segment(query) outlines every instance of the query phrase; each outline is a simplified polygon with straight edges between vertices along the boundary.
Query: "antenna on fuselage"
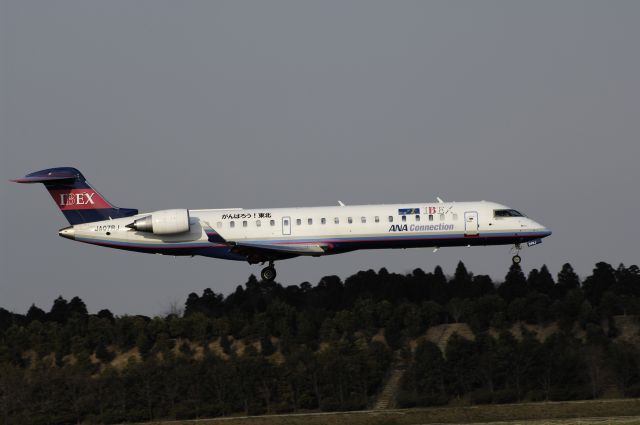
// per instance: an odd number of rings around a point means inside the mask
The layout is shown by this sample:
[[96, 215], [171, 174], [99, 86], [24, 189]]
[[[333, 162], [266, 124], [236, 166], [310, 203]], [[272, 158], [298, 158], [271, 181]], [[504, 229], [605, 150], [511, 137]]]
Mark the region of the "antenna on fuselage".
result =
[[339, 205], [342, 207], [346, 206], [345, 205], [342, 201], [338, 200]]
[[440, 197], [436, 197], [436, 198], [439, 204], [440, 203], [444, 203], [444, 202]]

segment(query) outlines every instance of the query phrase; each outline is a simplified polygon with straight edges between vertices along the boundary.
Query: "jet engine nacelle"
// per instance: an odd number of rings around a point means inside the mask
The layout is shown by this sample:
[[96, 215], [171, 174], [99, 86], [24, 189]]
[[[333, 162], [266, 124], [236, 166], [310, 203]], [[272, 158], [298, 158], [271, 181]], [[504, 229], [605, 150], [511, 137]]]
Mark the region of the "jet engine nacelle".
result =
[[149, 232], [158, 235], [167, 235], [183, 233], [190, 231], [190, 219], [188, 209], [172, 209], [170, 210], [163, 210], [154, 212], [144, 217], [137, 219], [132, 223], [126, 226], [135, 230], [145, 232]]

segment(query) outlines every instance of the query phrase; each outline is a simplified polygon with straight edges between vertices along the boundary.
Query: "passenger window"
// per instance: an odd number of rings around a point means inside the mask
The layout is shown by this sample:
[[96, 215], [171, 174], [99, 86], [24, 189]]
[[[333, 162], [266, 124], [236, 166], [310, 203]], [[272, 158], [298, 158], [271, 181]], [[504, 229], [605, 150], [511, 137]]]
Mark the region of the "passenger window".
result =
[[324, 224], [322, 225], [326, 224], [326, 219], [325, 218], [321, 218], [321, 224]]
[[230, 222], [230, 227], [233, 228], [235, 227], [235, 222], [233, 221]]
[[334, 223], [337, 224], [339, 224], [339, 218], [337, 217], [334, 218]]
[[415, 217], [415, 221], [418, 222], [420, 221], [420, 215], [416, 215]]
[[313, 219], [309, 218], [308, 221], [308, 225], [312, 225], [313, 223]]
[[440, 221], [444, 221], [445, 219], [445, 214], [440, 214]]
[[299, 225], [297, 226], [301, 225], [301, 219], [296, 219], [296, 225]]
[[391, 224], [393, 221], [393, 216], [389, 216], [388, 219], [388, 220]]
[[374, 219], [375, 222], [378, 223], [380, 222], [380, 220], [379, 216], [375, 216]]
[[256, 226], [259, 227], [261, 227], [261, 221], [259, 220], [256, 221]]
[[[270, 220], [270, 226], [273, 226], [271, 227], [275, 226], [275, 220]], [[288, 224], [287, 220], [286, 222], [285, 220], [285, 224]]]
[[457, 213], [453, 213], [452, 216], [453, 220], [456, 221], [458, 220], [458, 215]]
[[366, 223], [366, 217], [361, 217], [361, 221], [363, 224]]
[[348, 223], [351, 224], [353, 223], [353, 221], [352, 217], [348, 217]]
[[243, 227], [247, 227], [247, 221], [243, 221]]
[[403, 215], [401, 218], [402, 218], [402, 222], [406, 222], [406, 216]]
[[284, 221], [284, 225], [287, 226], [289, 225], [289, 220], [285, 219]]
[[433, 216], [431, 213], [428, 217], [429, 221], [433, 221]]

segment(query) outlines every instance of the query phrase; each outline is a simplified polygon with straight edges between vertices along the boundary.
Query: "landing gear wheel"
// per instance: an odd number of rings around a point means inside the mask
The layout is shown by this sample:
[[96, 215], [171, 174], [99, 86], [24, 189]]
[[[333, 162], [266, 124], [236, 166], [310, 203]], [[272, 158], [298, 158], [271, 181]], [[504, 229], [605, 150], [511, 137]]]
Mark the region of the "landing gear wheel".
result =
[[515, 255], [512, 257], [512, 261], [514, 265], [517, 265], [521, 263], [521, 257], [519, 255]]
[[275, 269], [273, 266], [269, 266], [264, 268], [261, 272], [261, 276], [264, 281], [273, 281], [276, 277], [277, 274]]

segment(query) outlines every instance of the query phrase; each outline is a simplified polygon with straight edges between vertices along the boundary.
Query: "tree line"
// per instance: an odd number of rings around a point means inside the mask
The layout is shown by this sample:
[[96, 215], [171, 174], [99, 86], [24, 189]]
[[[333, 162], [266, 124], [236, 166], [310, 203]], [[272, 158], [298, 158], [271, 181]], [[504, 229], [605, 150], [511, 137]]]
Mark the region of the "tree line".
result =
[[[389, 273], [386, 269], [361, 271], [345, 279], [327, 275], [314, 286], [308, 282], [289, 286], [257, 280], [254, 276], [227, 296], [205, 289], [201, 295], [189, 293], [182, 313], [155, 317], [135, 315], [115, 316], [107, 309], [91, 315], [81, 298], [57, 298], [48, 312], [34, 305], [23, 315], [0, 308], [0, 424], [112, 423], [164, 419], [181, 419], [238, 414], [257, 414], [315, 410], [350, 410], [367, 408], [378, 393], [392, 363], [406, 366], [398, 401], [403, 407], [441, 405], [453, 402], [482, 403], [598, 398], [612, 384], [621, 396], [640, 396], [640, 335], [634, 340], [620, 338], [616, 316], [640, 317], [640, 268], [599, 263], [583, 281], [567, 263], [554, 278], [545, 265], [525, 275], [518, 265], [511, 266], [503, 281], [495, 283], [488, 275], [474, 275], [460, 262], [453, 276], [446, 276], [440, 266], [428, 273], [419, 268], [408, 274]], [[473, 336], [453, 335], [442, 348], [423, 337], [430, 327], [453, 323], [467, 323]], [[542, 340], [530, 326], [553, 330]]]

